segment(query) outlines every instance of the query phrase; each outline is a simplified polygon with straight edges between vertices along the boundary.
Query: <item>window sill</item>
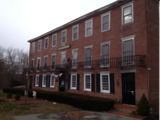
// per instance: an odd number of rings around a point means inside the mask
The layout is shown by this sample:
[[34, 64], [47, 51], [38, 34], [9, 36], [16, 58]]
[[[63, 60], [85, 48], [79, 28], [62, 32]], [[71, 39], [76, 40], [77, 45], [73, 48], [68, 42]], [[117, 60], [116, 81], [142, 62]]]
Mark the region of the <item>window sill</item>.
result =
[[84, 66], [84, 68], [91, 68], [91, 66]]
[[132, 22], [124, 24], [122, 24], [122, 27], [128, 26], [129, 25], [135, 22], [133, 20]]
[[101, 33], [106, 32], [111, 30], [109, 29], [102, 31], [101, 29]]
[[35, 87], [39, 87], [39, 85], [35, 85]]
[[70, 69], [77, 69], [77, 67], [73, 67]]
[[89, 37], [93, 35], [92, 34], [90, 35], [85, 35], [85, 37]]
[[76, 90], [78, 88], [69, 88], [72, 90]]
[[41, 85], [43, 86], [41, 87], [47, 87], [45, 86]]
[[109, 63], [108, 65], [100, 65], [101, 68], [108, 67], [110, 67]]
[[55, 45], [51, 47], [56, 47], [56, 45]]
[[50, 88], [54, 88], [54, 86], [50, 86]]
[[91, 91], [91, 89], [84, 89], [84, 91]]
[[110, 93], [110, 91], [101, 91], [101, 93]]
[[77, 39], [72, 39], [72, 41], [75, 41], [79, 39]]

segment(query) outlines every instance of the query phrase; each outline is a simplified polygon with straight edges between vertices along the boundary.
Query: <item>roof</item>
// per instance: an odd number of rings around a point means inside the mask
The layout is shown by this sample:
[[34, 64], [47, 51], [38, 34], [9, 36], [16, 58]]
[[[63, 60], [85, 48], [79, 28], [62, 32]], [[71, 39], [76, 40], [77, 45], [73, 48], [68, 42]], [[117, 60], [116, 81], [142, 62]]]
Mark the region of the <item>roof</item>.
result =
[[86, 20], [99, 14], [101, 14], [115, 8], [124, 4], [130, 1], [133, 1], [131, 0], [118, 0], [114, 2], [98, 9], [84, 15], [65, 24], [59, 27], [45, 33], [39, 36], [29, 40], [27, 41], [30, 42], [35, 41], [42, 38], [54, 33], [55, 33], [61, 30], [73, 25], [85, 20]]

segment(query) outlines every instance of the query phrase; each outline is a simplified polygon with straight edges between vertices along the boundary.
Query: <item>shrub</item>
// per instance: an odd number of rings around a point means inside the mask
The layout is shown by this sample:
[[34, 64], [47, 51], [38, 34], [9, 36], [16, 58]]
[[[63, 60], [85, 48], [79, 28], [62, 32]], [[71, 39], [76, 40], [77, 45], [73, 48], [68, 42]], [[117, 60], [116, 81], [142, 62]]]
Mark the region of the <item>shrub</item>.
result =
[[7, 98], [12, 98], [12, 93], [10, 91], [7, 95]]
[[20, 98], [20, 94], [16, 94], [15, 97], [16, 100], [19, 100]]
[[145, 95], [143, 93], [143, 97], [142, 95], [141, 99], [138, 104], [137, 113], [140, 115], [145, 116], [150, 115], [150, 106], [148, 101]]

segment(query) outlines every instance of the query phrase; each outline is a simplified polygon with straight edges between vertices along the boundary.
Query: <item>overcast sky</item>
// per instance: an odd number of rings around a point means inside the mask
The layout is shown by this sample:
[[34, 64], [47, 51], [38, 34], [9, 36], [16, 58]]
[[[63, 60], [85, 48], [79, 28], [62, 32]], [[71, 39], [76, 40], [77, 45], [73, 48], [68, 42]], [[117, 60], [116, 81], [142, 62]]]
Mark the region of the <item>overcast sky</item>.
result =
[[30, 49], [29, 48], [29, 44], [27, 41], [40, 35], [60, 26], [87, 13], [97, 9], [113, 2], [117, 0], [0, 0], [0, 46], [7, 48], [11, 46], [17, 48], [24, 49], [25, 51]]

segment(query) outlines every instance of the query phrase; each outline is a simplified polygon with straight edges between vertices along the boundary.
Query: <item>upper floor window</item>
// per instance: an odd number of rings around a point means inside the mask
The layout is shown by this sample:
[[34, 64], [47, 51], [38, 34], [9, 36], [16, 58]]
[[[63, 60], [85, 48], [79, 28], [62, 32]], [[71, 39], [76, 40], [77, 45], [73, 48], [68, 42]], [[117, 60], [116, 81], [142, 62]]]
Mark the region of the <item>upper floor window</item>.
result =
[[93, 45], [85, 47], [85, 65], [84, 63], [85, 67], [91, 67], [91, 61], [92, 53], [92, 49]]
[[72, 40], [77, 40], [78, 38], [78, 25], [76, 25], [72, 27]]
[[41, 58], [37, 58], [37, 70], [39, 71], [40, 70], [40, 66]]
[[76, 89], [77, 85], [77, 74], [71, 74], [71, 89]]
[[63, 30], [62, 33], [62, 44], [66, 43], [67, 39], [67, 30]]
[[47, 56], [45, 56], [44, 59], [44, 70], [48, 69], [47, 68]]
[[74, 49], [73, 51], [72, 49], [72, 58], [73, 56], [72, 61], [72, 68], [76, 68], [77, 66], [77, 61], [78, 53], [78, 49]]
[[122, 25], [129, 24], [127, 23], [132, 23], [134, 20], [133, 16], [134, 18], [133, 11], [133, 2], [126, 4], [122, 6]]
[[49, 38], [47, 37], [46, 36], [45, 41], [44, 48], [47, 49], [48, 47], [49, 42]]
[[65, 52], [61, 52], [61, 68], [65, 68], [65, 64], [66, 56], [66, 50]]
[[85, 37], [91, 36], [92, 35], [93, 27], [93, 20], [91, 19], [86, 21], [85, 22]]
[[104, 32], [109, 30], [110, 28], [110, 12], [106, 13], [105, 13], [101, 15], [101, 32]]
[[38, 51], [42, 50], [41, 49], [41, 40], [39, 40], [38, 43]]
[[31, 68], [30, 66], [31, 71], [33, 71], [34, 63], [34, 59], [32, 59], [31, 62]]
[[32, 53], [36, 52], [35, 51], [35, 42], [33, 42], [32, 45]]
[[57, 36], [57, 34], [54, 34], [52, 37], [52, 47], [56, 46]]
[[52, 62], [51, 65], [52, 63], [51, 68], [54, 69], [55, 69], [56, 55], [55, 53], [53, 56], [52, 54]]

